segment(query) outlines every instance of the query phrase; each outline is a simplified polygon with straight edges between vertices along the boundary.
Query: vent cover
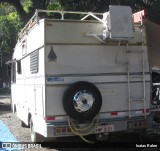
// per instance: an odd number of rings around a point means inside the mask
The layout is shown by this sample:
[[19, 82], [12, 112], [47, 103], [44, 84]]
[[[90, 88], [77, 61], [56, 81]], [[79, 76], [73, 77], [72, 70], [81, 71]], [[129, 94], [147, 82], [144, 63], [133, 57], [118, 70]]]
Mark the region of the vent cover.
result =
[[37, 49], [36, 51], [30, 54], [30, 69], [31, 73], [37, 73], [38, 71], [38, 64], [39, 56], [39, 52]]

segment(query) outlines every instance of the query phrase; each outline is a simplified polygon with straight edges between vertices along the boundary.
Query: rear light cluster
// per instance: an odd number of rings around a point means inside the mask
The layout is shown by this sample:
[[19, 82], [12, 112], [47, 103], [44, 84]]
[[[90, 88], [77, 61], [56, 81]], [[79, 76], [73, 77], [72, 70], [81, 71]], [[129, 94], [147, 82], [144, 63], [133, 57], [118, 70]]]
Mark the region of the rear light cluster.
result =
[[[150, 111], [150, 109], [146, 109], [146, 114], [147, 113], [151, 112]], [[145, 110], [143, 110], [143, 114], [145, 111]]]
[[55, 117], [45, 117], [46, 120], [55, 120]]
[[55, 133], [58, 134], [66, 134], [71, 133], [71, 129], [69, 128], [55, 128]]
[[111, 115], [114, 116], [118, 115], [118, 112], [111, 112]]
[[[115, 112], [111, 112], [110, 115], [113, 116], [118, 116], [127, 115], [127, 112], [121, 112], [113, 111]], [[132, 111], [136, 113], [134, 114], [140, 114], [149, 113], [150, 111], [150, 109], [145, 109], [147, 110], [141, 109], [143, 110]]]
[[49, 117], [44, 117], [44, 119], [49, 121], [58, 120], [62, 120], [66, 117], [62, 116], [58, 116], [54, 117], [55, 116], [51, 116]]

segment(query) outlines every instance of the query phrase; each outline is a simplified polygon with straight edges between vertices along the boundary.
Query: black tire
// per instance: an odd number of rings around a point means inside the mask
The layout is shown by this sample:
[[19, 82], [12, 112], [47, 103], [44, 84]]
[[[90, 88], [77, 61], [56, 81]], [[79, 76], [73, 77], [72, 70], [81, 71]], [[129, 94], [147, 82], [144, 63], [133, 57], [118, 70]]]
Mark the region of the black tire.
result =
[[34, 127], [32, 117], [30, 120], [30, 127], [31, 141], [34, 142], [42, 142], [44, 139], [44, 137], [38, 133], [34, 131]]
[[21, 127], [28, 128], [30, 126], [27, 126], [21, 119], [20, 122]]
[[16, 113], [17, 109], [16, 110], [16, 106], [17, 105], [13, 104], [13, 108], [12, 112], [15, 113]]
[[154, 111], [153, 114], [153, 121], [159, 124], [160, 124], [160, 112], [158, 111]]
[[[72, 118], [79, 121], [80, 122], [91, 121], [97, 114], [100, 111], [102, 103], [102, 98], [100, 92], [96, 86], [88, 82], [81, 81], [73, 84], [65, 91], [63, 98], [63, 107], [66, 113]], [[85, 106], [89, 108], [86, 111]], [[78, 100], [77, 98], [78, 96]], [[84, 109], [83, 107], [84, 105]], [[79, 106], [81, 107], [78, 107]]]
[[16, 111], [16, 106], [13, 102], [11, 98], [11, 110], [14, 114]]

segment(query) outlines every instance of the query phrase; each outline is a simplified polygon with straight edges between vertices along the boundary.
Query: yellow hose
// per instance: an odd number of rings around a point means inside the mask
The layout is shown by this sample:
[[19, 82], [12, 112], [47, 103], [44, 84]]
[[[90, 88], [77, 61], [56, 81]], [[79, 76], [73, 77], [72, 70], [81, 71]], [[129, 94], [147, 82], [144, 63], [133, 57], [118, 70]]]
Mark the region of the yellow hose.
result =
[[[93, 129], [89, 132], [86, 134], [83, 135], [88, 135], [92, 134], [95, 130], [96, 126], [98, 125], [99, 115], [98, 113], [97, 118], [97, 120], [95, 125]], [[71, 123], [75, 129], [80, 130], [78, 131], [83, 131], [87, 129], [87, 126], [86, 128], [82, 128], [80, 129], [76, 128], [74, 123], [73, 122], [72, 120]], [[94, 120], [96, 120], [96, 118], [94, 118], [91, 123], [88, 127], [88, 130], [93, 124]]]
[[[89, 125], [90, 126], [88, 126], [84, 128], [79, 128], [81, 129], [77, 128], [75, 129], [82, 131], [89, 129], [93, 124], [96, 119], [96, 116]], [[73, 121], [71, 120], [70, 120], [72, 125], [74, 125]]]
[[[83, 137], [91, 134], [95, 131], [95, 129], [98, 124], [99, 118], [99, 113], [97, 116], [97, 119], [96, 118], [96, 117], [93, 119], [89, 126], [88, 126], [84, 128], [80, 128], [82, 129], [77, 128], [69, 116], [68, 117], [68, 124], [72, 132], [76, 135], [77, 135], [83, 140], [88, 143], [94, 144], [92, 143], [95, 143], [88, 140], [85, 138]], [[85, 134], [80, 132], [86, 130], [92, 127], [93, 126], [93, 129], [87, 133]], [[93, 124], [95, 120], [97, 120], [96, 123], [94, 127]]]

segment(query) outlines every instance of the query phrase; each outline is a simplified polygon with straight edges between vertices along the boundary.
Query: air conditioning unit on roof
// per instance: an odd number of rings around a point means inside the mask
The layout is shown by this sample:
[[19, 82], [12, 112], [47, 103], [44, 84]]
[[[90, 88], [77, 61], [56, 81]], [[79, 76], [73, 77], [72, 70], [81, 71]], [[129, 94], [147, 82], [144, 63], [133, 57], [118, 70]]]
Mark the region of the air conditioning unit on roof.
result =
[[105, 29], [103, 32], [103, 38], [104, 40], [108, 38], [118, 40], [128, 40], [133, 38], [133, 24], [132, 13], [132, 9], [128, 6], [117, 6], [111, 5], [109, 8], [109, 12], [107, 12], [103, 14], [103, 18]]

